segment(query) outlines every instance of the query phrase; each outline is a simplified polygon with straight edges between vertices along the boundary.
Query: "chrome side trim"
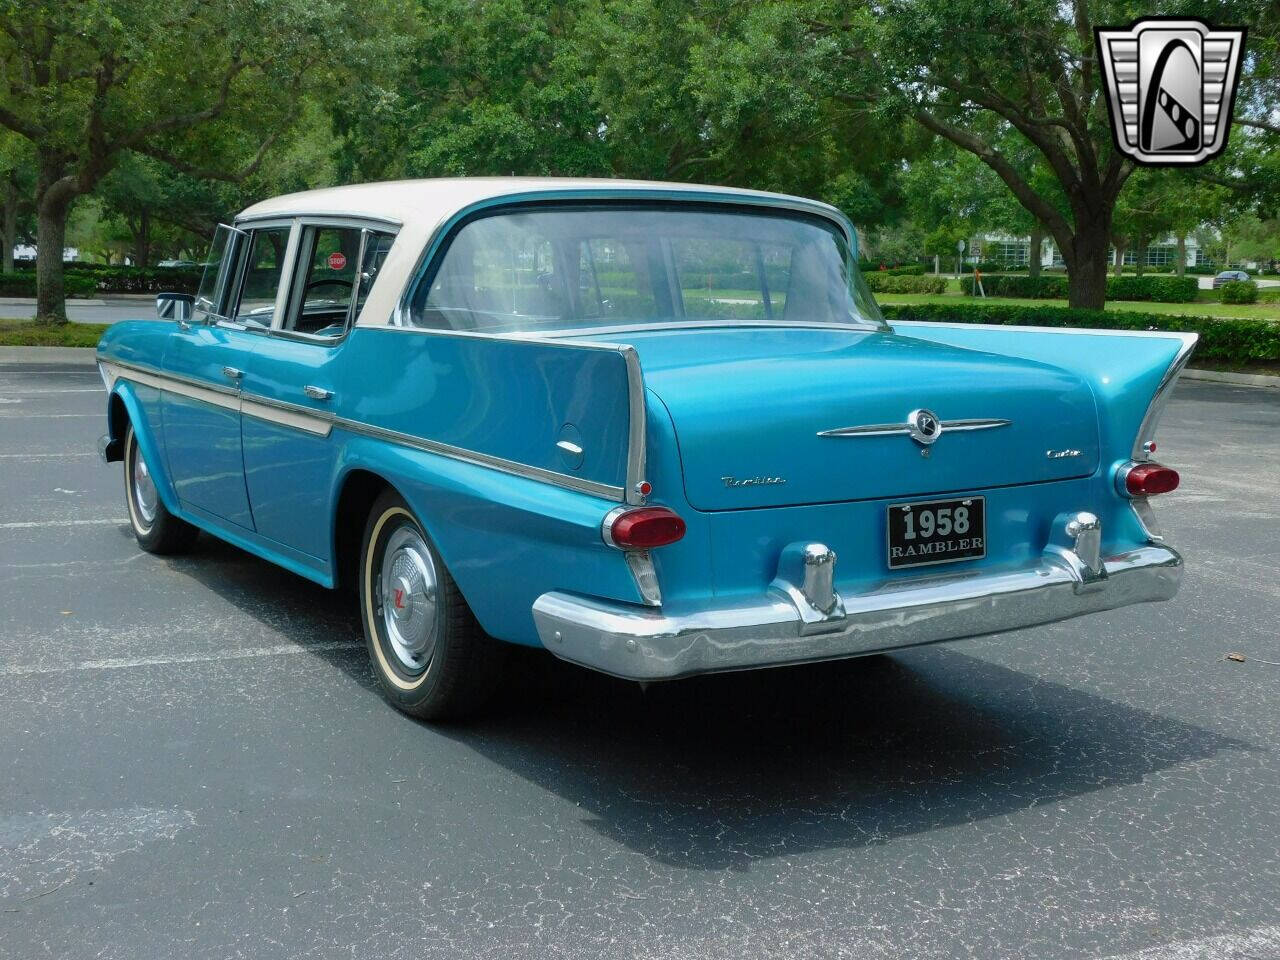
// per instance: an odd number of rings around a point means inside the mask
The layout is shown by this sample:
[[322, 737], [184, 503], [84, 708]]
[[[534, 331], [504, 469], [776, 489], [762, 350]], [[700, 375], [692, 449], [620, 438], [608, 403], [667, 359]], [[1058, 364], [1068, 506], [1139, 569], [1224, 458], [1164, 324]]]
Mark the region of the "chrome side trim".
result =
[[200, 384], [187, 378], [167, 373], [161, 374], [123, 362], [100, 358], [104, 365], [118, 376], [194, 399], [200, 400], [262, 420], [297, 429], [319, 436], [327, 436], [336, 425], [347, 431], [480, 466], [619, 502], [625, 500], [623, 487], [588, 480], [427, 439], [335, 416], [331, 413], [254, 395], [244, 395], [233, 389]]
[[1154, 434], [1160, 418], [1171, 394], [1172, 388], [1191, 357], [1199, 338], [1198, 334], [1182, 334], [1183, 342], [1178, 352], [1170, 364], [1155, 391], [1136, 435], [1131, 456], [1134, 460], [1149, 460], [1151, 456], [1145, 445], [1154, 439]]
[[621, 346], [619, 350], [625, 362], [628, 382], [628, 399], [629, 421], [628, 450], [625, 489], [626, 503], [642, 506], [646, 499], [641, 492], [641, 484], [645, 480], [647, 439], [646, 435], [647, 421], [644, 378], [637, 351], [632, 346]]
[[323, 437], [328, 436], [332, 430], [334, 418], [324, 413], [311, 411], [306, 407], [258, 397], [250, 397], [242, 395], [240, 408], [242, 415]]
[[[912, 431], [908, 423], [894, 423], [851, 426], [820, 431], [817, 435], [821, 437], [852, 437], [898, 435], [912, 435]], [[1008, 419], [996, 418], [941, 420], [942, 433], [954, 431], [972, 431], [998, 428], [1010, 425], [1012, 421]]]
[[335, 416], [334, 425], [350, 432], [443, 456], [463, 462], [486, 467], [517, 476], [544, 482], [615, 501], [623, 500], [624, 488], [584, 479], [431, 440]]
[[113, 382], [121, 378], [197, 400], [228, 410], [239, 410], [239, 395], [235, 388], [197, 381], [174, 374], [162, 374], [124, 362], [103, 359], [99, 362], [109, 371]]
[[980, 329], [985, 330], [1031, 332], [1073, 336], [1082, 335], [1176, 339], [1190, 340], [1192, 347], [1199, 338], [1199, 334], [1173, 331], [1159, 331], [1119, 330], [1092, 328], [1070, 328], [1017, 325], [966, 323], [938, 321], [899, 321], [891, 326], [922, 326], [952, 329]]
[[842, 591], [844, 617], [816, 632], [806, 631], [795, 601], [778, 592], [738, 602], [709, 600], [701, 604], [667, 605], [660, 609], [554, 592], [540, 595], [532, 610], [541, 642], [556, 656], [614, 675], [635, 680], [660, 680], [701, 673], [845, 658], [921, 644], [990, 634], [1048, 623], [1137, 603], [1165, 600], [1176, 595], [1184, 563], [1175, 550], [1151, 544], [1103, 559], [1097, 581], [1082, 584], [1078, 572], [1048, 552], [1035, 565], [1021, 570], [895, 581], [865, 594]]

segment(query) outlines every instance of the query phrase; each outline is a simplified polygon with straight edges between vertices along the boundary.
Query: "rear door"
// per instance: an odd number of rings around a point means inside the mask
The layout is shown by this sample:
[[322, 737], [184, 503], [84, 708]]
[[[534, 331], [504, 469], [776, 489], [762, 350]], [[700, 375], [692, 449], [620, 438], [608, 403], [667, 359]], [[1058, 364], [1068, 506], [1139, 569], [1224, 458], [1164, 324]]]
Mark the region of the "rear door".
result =
[[305, 221], [300, 225], [296, 255], [282, 312], [269, 334], [261, 338], [242, 385], [245, 478], [258, 533], [308, 557], [323, 560], [329, 558], [329, 497], [340, 452], [332, 437], [332, 419], [339, 404], [355, 398], [337, 396], [337, 370], [346, 336], [391, 245], [392, 233], [354, 223]]

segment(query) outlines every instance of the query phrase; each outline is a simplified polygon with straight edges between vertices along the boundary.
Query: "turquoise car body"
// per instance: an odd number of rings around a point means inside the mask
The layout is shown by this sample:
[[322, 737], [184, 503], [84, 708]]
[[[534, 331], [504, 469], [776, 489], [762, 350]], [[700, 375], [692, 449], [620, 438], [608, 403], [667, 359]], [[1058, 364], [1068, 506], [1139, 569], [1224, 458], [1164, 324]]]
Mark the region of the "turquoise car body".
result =
[[[847, 222], [829, 207], [789, 198], [712, 189], [507, 181], [438, 205], [413, 231], [402, 227], [383, 275], [358, 320], [334, 343], [226, 323], [125, 322], [109, 328], [97, 350], [109, 391], [105, 457], [118, 460], [125, 426], [132, 424], [165, 508], [203, 530], [328, 588], [348, 578], [370, 489], [389, 485], [406, 500], [435, 544], [484, 631], [501, 640], [535, 646], [609, 673], [640, 679], [847, 656], [1028, 625], [1174, 594], [1182, 561], [1161, 539], [1147, 501], [1123, 490], [1123, 472], [1148, 459], [1159, 409], [1195, 341], [1193, 336], [933, 324], [885, 326], [676, 324], [509, 336], [409, 328], [395, 323], [395, 312], [413, 283], [447, 248], [451, 227], [481, 209], [581, 197], [770, 206], [828, 217], [857, 242]], [[938, 568], [885, 569], [885, 513], [893, 503], [965, 496], [985, 497], [987, 553]], [[630, 558], [601, 535], [610, 514], [645, 504], [670, 507], [688, 526], [681, 541]], [[821, 436], [825, 429], [900, 422], [915, 407], [936, 411], [947, 420], [1004, 417], [1004, 428], [946, 434], [925, 450], [902, 435]], [[821, 542], [839, 560], [832, 578], [839, 608], [807, 610], [803, 571], [787, 574], [795, 549]], [[334, 198], [300, 195], [270, 215], [300, 218], [332, 214]], [[996, 605], [1027, 603], [1038, 578], [1061, 589], [1052, 605], [1000, 614]], [[1097, 519], [1097, 543], [1084, 545], [1065, 525], [1083, 513]], [[371, 216], [357, 187], [349, 189], [341, 216]]]

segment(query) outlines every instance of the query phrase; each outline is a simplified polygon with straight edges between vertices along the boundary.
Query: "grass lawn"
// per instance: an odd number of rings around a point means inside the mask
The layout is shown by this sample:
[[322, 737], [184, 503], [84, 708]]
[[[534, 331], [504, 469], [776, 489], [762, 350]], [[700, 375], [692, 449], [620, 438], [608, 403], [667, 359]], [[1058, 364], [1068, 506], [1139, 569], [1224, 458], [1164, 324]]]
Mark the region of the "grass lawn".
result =
[[95, 347], [108, 326], [104, 324], [90, 324], [70, 323], [58, 325], [39, 325], [30, 320], [0, 319], [0, 346], [40, 346]]
[[[1122, 301], [1108, 300], [1105, 307], [1109, 311], [1125, 311], [1172, 315], [1280, 320], [1280, 302], [1261, 302], [1254, 304], [1223, 304], [1216, 302], [1168, 303], [1140, 301]], [[935, 304], [962, 303], [1034, 307], [1050, 307], [1065, 308], [1067, 304], [1066, 300], [988, 297], [984, 299], [961, 296], [958, 292], [939, 295], [901, 294], [876, 294], [876, 300], [884, 304]]]

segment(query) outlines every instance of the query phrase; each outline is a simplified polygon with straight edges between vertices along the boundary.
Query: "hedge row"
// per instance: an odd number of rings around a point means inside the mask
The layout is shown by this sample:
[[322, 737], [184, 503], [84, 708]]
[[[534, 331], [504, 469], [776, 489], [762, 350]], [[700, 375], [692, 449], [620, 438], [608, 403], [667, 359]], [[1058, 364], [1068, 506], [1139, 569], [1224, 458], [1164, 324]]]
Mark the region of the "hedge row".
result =
[[[31, 298], [37, 295], [36, 276], [35, 271], [19, 271], [11, 274], [0, 274], [0, 296]], [[67, 297], [88, 298], [94, 296], [96, 289], [96, 282], [93, 276], [68, 273], [64, 275], [64, 290]]]
[[950, 322], [1010, 325], [1128, 330], [1157, 330], [1198, 333], [1201, 337], [1195, 356], [1202, 360], [1231, 364], [1265, 361], [1280, 361], [1280, 321], [1249, 319], [1225, 319], [1114, 311], [1099, 311], [1052, 307], [993, 305], [962, 303], [954, 306], [942, 304], [905, 305], [883, 305], [882, 310], [889, 322], [904, 321]]
[[923, 294], [938, 295], [944, 293], [946, 288], [946, 278], [937, 276], [907, 275], [894, 275], [882, 272], [864, 275], [869, 288], [876, 293], [913, 294]]
[[[196, 293], [201, 279], [202, 269], [142, 269], [127, 267], [100, 267], [87, 271], [77, 267], [67, 269], [64, 274], [64, 286], [67, 296], [88, 297], [105, 294], [140, 294], [164, 292]], [[0, 274], [0, 296], [31, 297], [36, 296], [36, 273], [32, 270], [19, 270], [12, 274]]]
[[[1106, 286], [1106, 298], [1113, 300], [1171, 302], [1195, 302], [1199, 283], [1195, 277], [1157, 276], [1122, 276], [1108, 276]], [[1061, 275], [1033, 277], [1022, 275], [996, 275], [982, 277], [982, 288], [988, 296], [1022, 297], [1041, 299], [1065, 299], [1068, 295], [1068, 279]], [[970, 281], [963, 284], [966, 294], [976, 295], [975, 285]]]

